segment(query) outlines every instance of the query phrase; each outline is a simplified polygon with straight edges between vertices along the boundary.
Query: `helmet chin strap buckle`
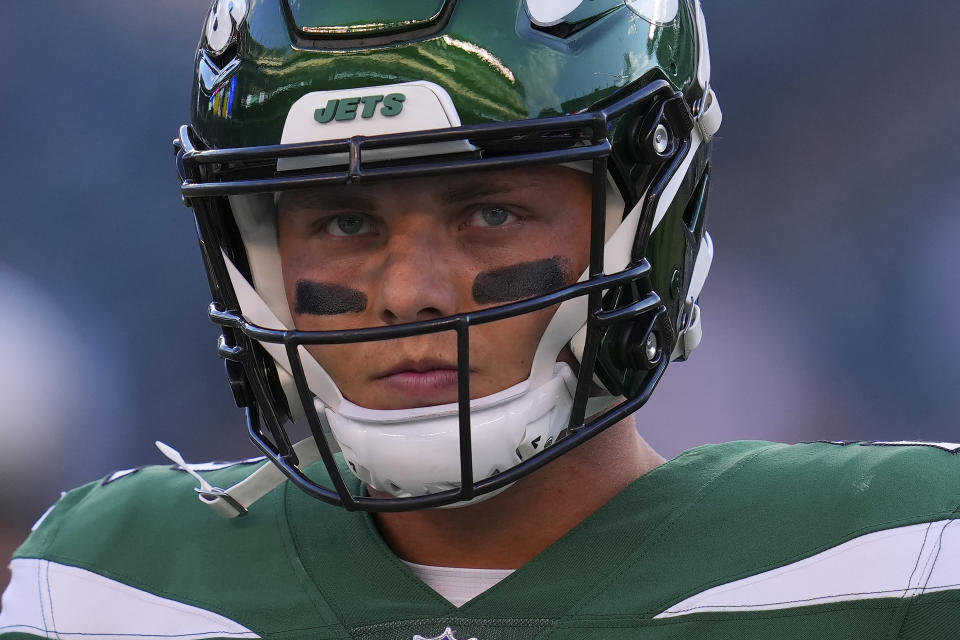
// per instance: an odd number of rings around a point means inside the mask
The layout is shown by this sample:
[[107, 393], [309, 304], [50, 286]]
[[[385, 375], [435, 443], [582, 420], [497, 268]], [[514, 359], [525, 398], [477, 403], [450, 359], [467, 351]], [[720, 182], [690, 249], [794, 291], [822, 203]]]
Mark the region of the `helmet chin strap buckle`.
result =
[[[194, 488], [200, 501], [214, 509], [221, 516], [231, 518], [244, 516], [255, 502], [286, 481], [286, 477], [273, 462], [266, 462], [241, 481], [226, 489], [213, 486], [198, 472], [196, 466], [186, 462], [181, 454], [174, 448], [157, 440], [156, 445], [163, 454], [180, 468], [198, 480], [201, 486]], [[302, 466], [307, 466], [320, 459], [319, 451], [312, 437], [308, 437], [293, 446]]]
[[684, 304], [682, 317], [686, 320], [678, 332], [677, 342], [671, 357], [672, 361], [685, 361], [699, 344], [702, 338], [701, 314], [699, 307], [691, 297]]
[[670, 360], [685, 361], [700, 342], [702, 337], [701, 312], [697, 303], [701, 291], [708, 276], [713, 257], [713, 243], [710, 234], [704, 232], [697, 255], [690, 283], [678, 323], [677, 341]]
[[218, 487], [212, 485], [198, 473], [194, 465], [188, 464], [178, 450], [160, 441], [156, 441], [155, 445], [163, 454], [181, 469], [188, 473], [199, 481], [200, 486], [195, 488], [201, 500], [207, 504], [211, 504], [222, 499], [237, 513], [233, 515], [240, 516], [247, 514], [247, 509], [226, 492]]
[[722, 113], [720, 106], [713, 89], [708, 87], [702, 100], [698, 107], [698, 111], [695, 118], [698, 128], [705, 141], [709, 142], [720, 127], [722, 120]]
[[209, 505], [217, 501], [222, 501], [236, 512], [229, 517], [240, 517], [248, 514], [248, 509], [241, 504], [229, 494], [229, 492], [218, 487], [213, 487], [207, 491], [197, 486], [195, 489], [201, 501]]

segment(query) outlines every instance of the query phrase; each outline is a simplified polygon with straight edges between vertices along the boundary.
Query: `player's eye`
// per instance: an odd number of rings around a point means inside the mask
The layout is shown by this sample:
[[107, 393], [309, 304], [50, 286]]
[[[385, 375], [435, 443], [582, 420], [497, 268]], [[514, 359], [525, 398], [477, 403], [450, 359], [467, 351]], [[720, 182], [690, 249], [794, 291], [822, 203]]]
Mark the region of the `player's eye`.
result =
[[467, 224], [471, 226], [486, 227], [499, 227], [517, 221], [518, 217], [507, 209], [501, 206], [484, 206], [473, 213], [468, 220]]
[[324, 226], [324, 231], [334, 236], [345, 237], [372, 233], [376, 231], [375, 227], [367, 216], [360, 214], [341, 214], [328, 219]]

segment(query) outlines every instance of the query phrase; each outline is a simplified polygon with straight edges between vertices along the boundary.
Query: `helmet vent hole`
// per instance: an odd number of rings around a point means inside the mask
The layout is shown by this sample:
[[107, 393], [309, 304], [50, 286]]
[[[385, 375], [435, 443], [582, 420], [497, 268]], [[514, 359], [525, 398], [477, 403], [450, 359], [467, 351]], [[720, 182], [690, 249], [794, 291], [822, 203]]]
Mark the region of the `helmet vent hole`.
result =
[[529, 24], [532, 29], [552, 36], [561, 39], [565, 39], [586, 28], [616, 11], [618, 7], [614, 6], [595, 15], [587, 17], [581, 20], [576, 20], [569, 22], [565, 20], [555, 24], [547, 26], [535, 24], [532, 20]]
[[705, 171], [703, 176], [700, 181], [695, 190], [694, 195], [688, 203], [683, 215], [683, 222], [690, 232], [697, 236], [701, 235], [704, 223], [706, 204], [709, 182], [709, 171]]

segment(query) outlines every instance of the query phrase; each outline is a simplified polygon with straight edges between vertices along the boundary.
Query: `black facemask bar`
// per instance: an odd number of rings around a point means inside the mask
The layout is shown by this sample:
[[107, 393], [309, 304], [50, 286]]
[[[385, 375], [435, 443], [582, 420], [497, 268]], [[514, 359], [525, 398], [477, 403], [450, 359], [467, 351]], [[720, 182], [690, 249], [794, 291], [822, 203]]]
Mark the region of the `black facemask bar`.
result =
[[[647, 233], [663, 189], [686, 155], [693, 122], [683, 98], [664, 81], [657, 79], [625, 99], [598, 110], [561, 117], [321, 142], [204, 151], [194, 144], [190, 127], [182, 126], [176, 146], [184, 200], [195, 212], [199, 237], [213, 297], [209, 313], [212, 321], [224, 328], [218, 351], [226, 362], [238, 404], [246, 407], [248, 433], [255, 444], [296, 486], [317, 499], [352, 510], [379, 511], [407, 511], [467, 501], [517, 481], [636, 411], [646, 402], [668, 364], [673, 341], [666, 310], [650, 282], [650, 264], [643, 258]], [[587, 161], [593, 162], [589, 278], [548, 294], [485, 309], [425, 321], [359, 329], [328, 331], [276, 330], [252, 324], [243, 318], [220, 248], [231, 254], [227, 241], [231, 213], [225, 196], [471, 171]], [[395, 498], [355, 495], [345, 481], [329, 444], [300, 360], [299, 346], [352, 343], [402, 338], [453, 330], [457, 337], [460, 488], [419, 496]], [[533, 312], [581, 296], [588, 296], [586, 340], [568, 426], [553, 445], [505, 471], [477, 481], [473, 478], [469, 367], [469, 327]], [[654, 176], [643, 203], [633, 259], [625, 270], [609, 275], [603, 273], [608, 162], [613, 150], [609, 135], [613, 119], [651, 105], [662, 111], [667, 104], [674, 131], [682, 133]], [[660, 344], [656, 357], [635, 361], [627, 357], [624, 366], [641, 370], [642, 383], [630, 385], [626, 400], [586, 422], [585, 414], [602, 341], [612, 330], [643, 346], [647, 334], [657, 334]], [[277, 383], [273, 360], [257, 342], [283, 344], [309, 427], [334, 488], [320, 486], [305, 474], [285, 428], [285, 396]], [[474, 154], [369, 164], [363, 161], [364, 150], [466, 140], [478, 151]], [[347, 153], [348, 165], [293, 175], [276, 173], [277, 158]], [[617, 296], [615, 305], [609, 292], [630, 290], [633, 296]]]

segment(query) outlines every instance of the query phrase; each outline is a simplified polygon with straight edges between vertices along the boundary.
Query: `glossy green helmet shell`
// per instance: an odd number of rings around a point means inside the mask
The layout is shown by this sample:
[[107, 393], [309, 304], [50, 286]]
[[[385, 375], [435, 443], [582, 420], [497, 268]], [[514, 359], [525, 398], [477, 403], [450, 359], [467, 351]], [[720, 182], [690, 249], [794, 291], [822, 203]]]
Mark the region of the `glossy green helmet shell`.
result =
[[[705, 92], [697, 80], [701, 42], [697, 40], [696, 9], [692, 3], [680, 2], [672, 19], [664, 24], [651, 23], [631, 9], [623, 0], [585, 0], [561, 22], [546, 28], [533, 23], [526, 3], [518, 0], [393, 2], [315, 1], [276, 0], [250, 3], [246, 12], [227, 13], [238, 23], [228, 45], [219, 53], [209, 44], [212, 25], [228, 2], [216, 1], [197, 53], [191, 122], [208, 148], [236, 148], [278, 143], [291, 104], [309, 91], [353, 88], [427, 80], [447, 89], [464, 125], [542, 118], [581, 112], [655, 78], [665, 79], [693, 105]], [[237, 7], [247, 0], [231, 0]]]

